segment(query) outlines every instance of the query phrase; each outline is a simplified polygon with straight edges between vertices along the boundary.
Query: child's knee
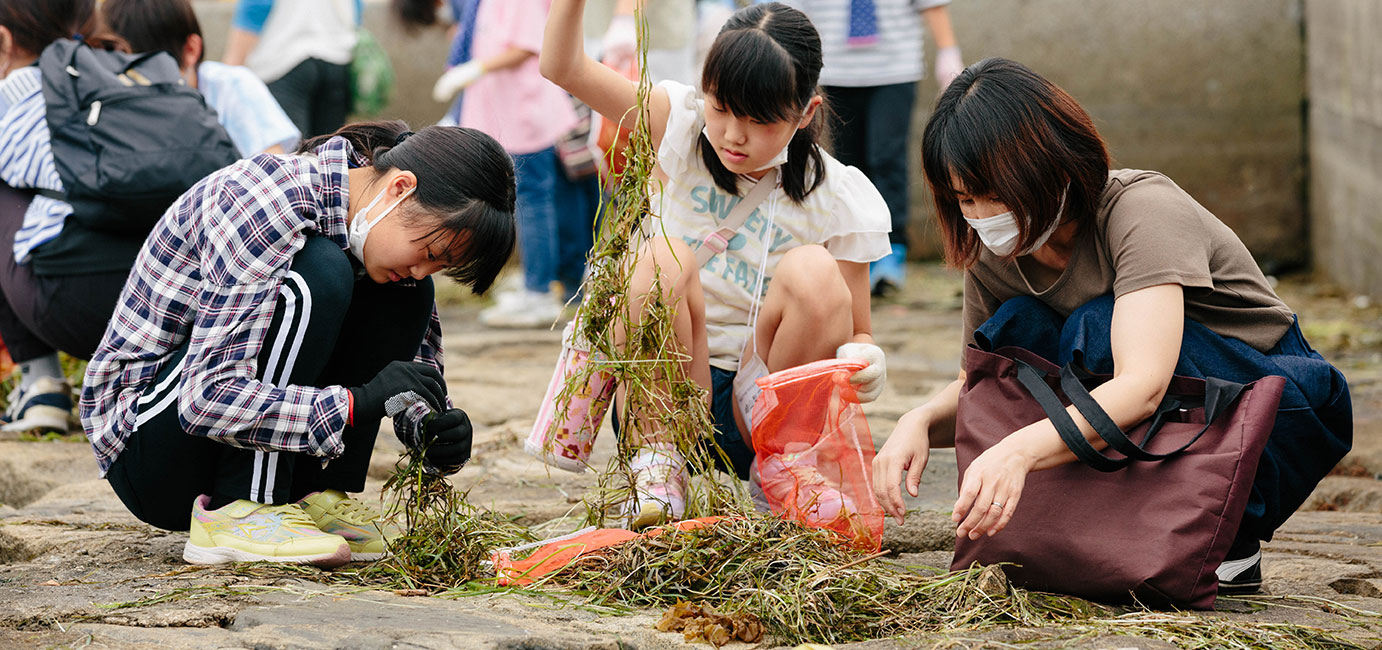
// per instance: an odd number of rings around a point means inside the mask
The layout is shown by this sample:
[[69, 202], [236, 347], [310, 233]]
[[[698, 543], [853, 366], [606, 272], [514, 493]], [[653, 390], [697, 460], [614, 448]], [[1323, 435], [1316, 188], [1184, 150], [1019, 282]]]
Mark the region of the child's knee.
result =
[[644, 292], [651, 288], [655, 277], [660, 277], [664, 293], [672, 292], [677, 293], [684, 291], [689, 281], [698, 277], [699, 270], [694, 253], [682, 240], [657, 237], [644, 244], [640, 249], [632, 277], [632, 288], [637, 292]]
[[809, 245], [795, 248], [787, 252], [774, 271], [772, 283], [797, 296], [805, 298], [804, 304], [830, 310], [850, 307], [851, 295], [836, 260], [823, 246]]

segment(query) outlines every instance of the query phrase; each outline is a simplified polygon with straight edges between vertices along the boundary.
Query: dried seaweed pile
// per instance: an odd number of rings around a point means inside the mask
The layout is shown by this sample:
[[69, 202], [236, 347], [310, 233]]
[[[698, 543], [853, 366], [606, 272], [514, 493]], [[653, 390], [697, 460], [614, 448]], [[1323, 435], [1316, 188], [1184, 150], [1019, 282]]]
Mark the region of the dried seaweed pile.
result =
[[[642, 538], [580, 562], [558, 577], [556, 583], [585, 594], [596, 604], [664, 608], [689, 600], [731, 615], [744, 614], [758, 618], [775, 641], [787, 644], [806, 642], [843, 643], [897, 635], [927, 633], [961, 636], [1002, 627], [1029, 629], [1033, 638], [1078, 640], [1113, 634], [1155, 638], [1185, 647], [1290, 650], [1362, 650], [1358, 646], [1319, 629], [1301, 625], [1249, 622], [1227, 617], [1208, 617], [1107, 607], [1080, 599], [1011, 588], [997, 566], [948, 573], [889, 562], [869, 562], [837, 544], [831, 533], [770, 517], [750, 517], [724, 521], [707, 528]], [[1382, 621], [1376, 614], [1354, 612], [1369, 616], [1374, 625]]]

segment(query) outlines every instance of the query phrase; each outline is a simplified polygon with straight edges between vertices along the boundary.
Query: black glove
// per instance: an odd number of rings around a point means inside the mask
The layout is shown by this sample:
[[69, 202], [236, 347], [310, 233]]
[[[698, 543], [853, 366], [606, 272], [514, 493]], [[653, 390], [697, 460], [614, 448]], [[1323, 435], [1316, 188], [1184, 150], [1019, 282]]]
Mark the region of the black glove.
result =
[[445, 474], [455, 473], [470, 459], [472, 440], [472, 425], [466, 413], [462, 409], [454, 408], [429, 418], [423, 432], [424, 459], [433, 467]]
[[[392, 361], [372, 379], [361, 386], [349, 389], [353, 398], [353, 424], [357, 426], [367, 423], [378, 423], [386, 414], [386, 404], [392, 399], [412, 393], [428, 403], [434, 412], [441, 413], [444, 409], [446, 395], [445, 382], [439, 370], [423, 363], [407, 361]], [[406, 406], [402, 399], [394, 405], [397, 411]]]

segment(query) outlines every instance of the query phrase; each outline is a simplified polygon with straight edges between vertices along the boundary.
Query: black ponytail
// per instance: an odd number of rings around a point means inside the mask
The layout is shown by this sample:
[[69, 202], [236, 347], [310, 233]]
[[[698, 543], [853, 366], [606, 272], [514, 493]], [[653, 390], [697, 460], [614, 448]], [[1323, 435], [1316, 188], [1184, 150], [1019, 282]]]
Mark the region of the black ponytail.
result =
[[[805, 14], [778, 1], [750, 6], [735, 13], [722, 28], [707, 56], [702, 73], [702, 90], [734, 115], [764, 122], [799, 120], [814, 95], [821, 94], [817, 86], [822, 63], [821, 45], [818, 33]], [[783, 166], [781, 179], [784, 191], [792, 201], [800, 203], [824, 181], [826, 171], [820, 147], [829, 113], [829, 106], [823, 100], [810, 124], [795, 133], [788, 146], [788, 160]], [[697, 137], [702, 160], [718, 187], [732, 195], [739, 195], [738, 175], [726, 168], [703, 133]]]
[[492, 137], [469, 128], [430, 126], [410, 135], [406, 123], [397, 120], [349, 124], [331, 135], [315, 137], [301, 144], [298, 153], [311, 152], [333, 137], [343, 137], [382, 174], [395, 169], [413, 172], [418, 179], [415, 197], [421, 209], [402, 213], [414, 223], [433, 218], [436, 226], [420, 239], [442, 243], [449, 261], [445, 274], [481, 294], [487, 291], [511, 255], [516, 241], [514, 215], [516, 193], [514, 168], [510, 157]]

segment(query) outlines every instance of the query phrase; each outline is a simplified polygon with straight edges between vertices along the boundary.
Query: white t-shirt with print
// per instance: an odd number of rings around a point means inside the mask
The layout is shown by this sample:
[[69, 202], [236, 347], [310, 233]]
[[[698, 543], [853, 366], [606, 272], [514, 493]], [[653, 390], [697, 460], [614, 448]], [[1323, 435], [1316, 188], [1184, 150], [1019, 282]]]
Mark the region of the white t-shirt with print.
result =
[[[724, 252], [715, 255], [701, 268], [700, 277], [705, 296], [706, 323], [711, 366], [735, 371], [750, 331], [749, 318], [760, 267], [765, 268], [762, 292], [767, 293], [774, 269], [788, 250], [803, 245], [822, 244], [837, 260], [868, 263], [889, 255], [890, 214], [883, 198], [863, 173], [822, 152], [825, 163], [825, 180], [799, 204], [792, 201], [779, 186], [752, 213]], [[696, 144], [704, 126], [704, 101], [693, 87], [666, 80], [657, 85], [667, 91], [671, 107], [663, 139], [658, 152], [658, 164], [669, 179], [658, 192], [654, 189], [651, 204], [654, 217], [645, 226], [645, 232], [681, 239], [694, 250], [706, 236], [716, 231], [739, 199], [718, 188], [701, 158]], [[765, 247], [768, 251], [765, 266], [762, 261]]]

